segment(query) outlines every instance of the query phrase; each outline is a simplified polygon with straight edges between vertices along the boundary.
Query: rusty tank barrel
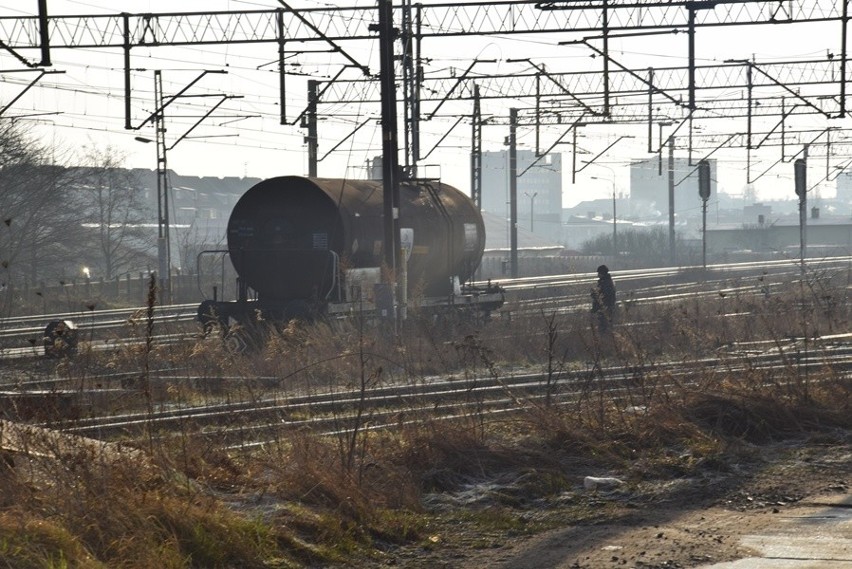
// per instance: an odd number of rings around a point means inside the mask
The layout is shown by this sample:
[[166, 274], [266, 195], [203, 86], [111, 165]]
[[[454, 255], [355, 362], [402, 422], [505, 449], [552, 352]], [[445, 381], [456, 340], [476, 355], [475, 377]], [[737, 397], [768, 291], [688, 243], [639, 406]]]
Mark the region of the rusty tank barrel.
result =
[[[285, 176], [265, 180], [250, 188], [235, 204], [228, 225], [228, 248], [233, 263], [244, 285], [254, 290], [264, 300], [319, 299], [328, 298], [345, 269], [381, 267], [383, 258], [382, 181]], [[413, 232], [413, 244], [408, 265], [409, 295], [438, 296], [452, 293], [455, 278], [462, 284], [471, 277], [481, 260], [485, 244], [485, 229], [481, 215], [470, 198], [455, 188], [437, 181], [405, 181], [400, 188], [400, 228]]]

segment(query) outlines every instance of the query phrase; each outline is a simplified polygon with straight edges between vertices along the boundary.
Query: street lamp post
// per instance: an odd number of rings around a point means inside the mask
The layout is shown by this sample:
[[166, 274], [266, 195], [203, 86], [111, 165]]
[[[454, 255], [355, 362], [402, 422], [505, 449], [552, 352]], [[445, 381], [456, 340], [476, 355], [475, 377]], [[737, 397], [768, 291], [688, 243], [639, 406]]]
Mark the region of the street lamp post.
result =
[[612, 185], [612, 194], [613, 216], [613, 256], [614, 258], [618, 256], [617, 237], [617, 227], [616, 204], [616, 198], [615, 183], [613, 180]]
[[534, 234], [534, 205], [535, 199], [537, 195], [537, 192], [533, 192], [532, 194], [525, 192], [525, 195], [530, 198], [530, 232]]
[[592, 179], [608, 181], [610, 182], [612, 191], [612, 202], [613, 232], [612, 236], [613, 252], [613, 257], [618, 257], [617, 236], [617, 223], [616, 200], [616, 187], [614, 179], [609, 179], [592, 176]]

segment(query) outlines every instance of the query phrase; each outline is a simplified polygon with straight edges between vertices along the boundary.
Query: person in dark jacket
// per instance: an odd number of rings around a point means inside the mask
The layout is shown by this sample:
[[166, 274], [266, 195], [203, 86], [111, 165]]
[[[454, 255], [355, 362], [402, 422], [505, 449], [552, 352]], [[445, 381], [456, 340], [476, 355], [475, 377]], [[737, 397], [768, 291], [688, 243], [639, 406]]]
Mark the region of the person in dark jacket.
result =
[[597, 318], [598, 327], [600, 331], [610, 331], [613, 320], [616, 302], [616, 289], [608, 268], [606, 265], [601, 265], [597, 268], [598, 280], [591, 292], [592, 300], [592, 312]]

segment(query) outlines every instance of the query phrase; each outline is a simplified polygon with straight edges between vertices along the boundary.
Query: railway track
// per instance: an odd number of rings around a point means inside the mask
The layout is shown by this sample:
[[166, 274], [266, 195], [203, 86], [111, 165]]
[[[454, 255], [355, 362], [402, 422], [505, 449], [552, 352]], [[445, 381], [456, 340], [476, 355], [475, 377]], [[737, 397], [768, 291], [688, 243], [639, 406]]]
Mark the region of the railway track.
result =
[[[803, 275], [800, 266], [794, 262], [774, 262], [770, 264], [745, 263], [712, 267], [707, 271], [692, 268], [627, 271], [618, 274], [619, 303], [624, 310], [689, 299], [715, 301], [716, 318], [744, 318], [750, 315], [735, 303], [726, 304], [723, 299], [764, 299], [773, 292], [803, 279], [815, 279], [815, 275], [830, 275], [850, 271], [850, 256], [813, 261], [809, 266], [811, 273]], [[507, 301], [498, 316], [510, 318], [538, 317], [543, 314], [586, 314], [588, 310], [589, 291], [596, 277], [593, 273], [516, 279], [505, 282]], [[30, 384], [52, 383], [51, 389], [62, 389], [62, 378], [26, 380], [28, 362], [44, 358], [40, 339], [41, 329], [33, 325], [39, 315], [5, 320], [0, 327], [0, 339], [19, 338], [16, 347], [0, 347], [0, 361], [15, 362], [0, 373], [0, 387], [11, 384], [15, 390], [29, 389]], [[145, 308], [97, 311], [85, 314], [90, 321], [81, 326], [81, 345], [92, 351], [126, 350], [140, 343], [144, 326]], [[197, 308], [195, 304], [156, 307], [154, 314], [155, 343], [161, 346], [197, 340], [199, 332], [193, 325]], [[642, 326], [654, 326], [653, 320], [645, 322], [633, 319], [622, 324], [638, 333]], [[44, 317], [54, 319], [70, 317], [80, 313], [65, 313]], [[133, 337], [126, 337], [134, 325], [138, 328]]]
[[[37, 377], [8, 385], [10, 398], [42, 393], [46, 397], [61, 397], [79, 404], [84, 412], [96, 415], [69, 421], [52, 420], [42, 425], [73, 434], [105, 440], [120, 440], [141, 444], [154, 438], [168, 440], [175, 436], [212, 448], [249, 449], [285, 439], [294, 431], [304, 430], [324, 434], [351, 434], [354, 430], [383, 429], [429, 420], [489, 420], [547, 405], [573, 406], [597, 396], [634, 407], [662, 392], [684, 393], [683, 388], [691, 389], [751, 374], [762, 374], [768, 384], [800, 385], [808, 381], [847, 380], [852, 376], [852, 334], [746, 342], [725, 345], [713, 358], [608, 367], [593, 363], [551, 374], [516, 371], [475, 378], [424, 379], [415, 384], [385, 385], [367, 389], [281, 395], [282, 377], [201, 378], [176, 369], [153, 370], [143, 378], [139, 372], [96, 376], [87, 371], [85, 378]], [[765, 289], [807, 278], [794, 263], [772, 267], [737, 267], [736, 275], [703, 273], [701, 282], [692, 282], [684, 272], [640, 273], [634, 279], [618, 278], [623, 303], [676, 302], [685, 298], [736, 297], [748, 299], [765, 294]], [[588, 289], [594, 281], [593, 274], [517, 280], [507, 283], [507, 310], [519, 314], [555, 310], [588, 310]], [[163, 392], [186, 384], [210, 390], [219, 401], [205, 405], [144, 402], [143, 394], [155, 388]], [[135, 409], [149, 409], [103, 416], [96, 405], [85, 408], [86, 401], [135, 397]], [[244, 392], [245, 401], [222, 403], [221, 398], [231, 398], [227, 382], [266, 385], [259, 393], [279, 392], [277, 396], [256, 397]], [[818, 264], [821, 272], [848, 271], [848, 258]], [[157, 339], [158, 343], [185, 341], [179, 333]], [[108, 330], [108, 321], [121, 319], [121, 312], [111, 311], [102, 321]], [[196, 306], [183, 305], [170, 314], [178, 322], [182, 312]], [[638, 327], [649, 323], [633, 322], [624, 325]], [[126, 310], [124, 315], [132, 319], [134, 311]], [[223, 382], [217, 396], [216, 382]], [[101, 385], [97, 390], [83, 387]], [[720, 312], [719, 317], [733, 316]]]
[[[250, 448], [277, 440], [291, 432], [304, 429], [327, 434], [350, 430], [356, 427], [373, 429], [397, 427], [402, 423], [426, 420], [456, 420], [476, 414], [486, 416], [520, 412], [533, 406], [574, 404], [598, 392], [606, 392], [611, 399], [634, 403], [651, 393], [692, 385], [711, 384], [746, 373], [757, 373], [790, 381], [789, 377], [825, 377], [829, 369], [834, 379], [852, 377], [852, 333], [808, 340], [796, 339], [783, 343], [751, 343], [732, 346], [732, 352], [716, 358], [706, 358], [683, 362], [664, 362], [646, 365], [602, 367], [591, 365], [585, 369], [566, 371], [554, 375], [521, 372], [465, 379], [435, 379], [411, 385], [387, 385], [366, 390], [352, 390], [268, 398], [236, 403], [224, 403], [83, 419], [43, 425], [70, 433], [105, 440], [141, 441], [152, 435], [158, 438], [189, 437], [201, 444], [235, 448]], [[192, 377], [162, 375], [155, 380], [176, 383], [199, 380]], [[281, 381], [277, 378], [265, 378], [269, 381]]]
[[[671, 301], [700, 296], [732, 295], [748, 293], [767, 294], [776, 286], [802, 277], [800, 266], [797, 261], [770, 261], [758, 263], [740, 263], [709, 266], [706, 271], [697, 267], [627, 270], [614, 272], [622, 305], [631, 305]], [[146, 307], [26, 316], [0, 319], [0, 359], [23, 358], [40, 355], [41, 340], [47, 323], [56, 320], [72, 320], [77, 323], [81, 339], [97, 342], [96, 347], [109, 348], [120, 342], [131, 322], [141, 323], [145, 317]], [[545, 310], [583, 310], [588, 302], [589, 290], [597, 278], [593, 273], [507, 279], [499, 282], [506, 291], [507, 302], [502, 312], [522, 313]], [[156, 306], [154, 313], [154, 324], [157, 331], [174, 324], [189, 324], [196, 319], [198, 304]], [[850, 270], [852, 256], [808, 260], [807, 267], [810, 272]], [[735, 282], [750, 277], [761, 279], [745, 285]], [[175, 341], [159, 334], [157, 341]]]
[[[141, 322], [145, 320], [146, 307], [86, 311], [4, 318], [0, 319], [0, 351], [6, 347], [21, 347], [25, 344], [31, 344], [34, 338], [39, 345], [47, 323], [56, 320], [70, 320], [76, 323], [81, 334], [88, 335], [100, 334], [106, 331], [114, 332], [126, 328], [132, 321]], [[197, 303], [187, 304], [159, 306], [155, 307], [154, 316], [155, 326], [195, 320], [198, 307]]]

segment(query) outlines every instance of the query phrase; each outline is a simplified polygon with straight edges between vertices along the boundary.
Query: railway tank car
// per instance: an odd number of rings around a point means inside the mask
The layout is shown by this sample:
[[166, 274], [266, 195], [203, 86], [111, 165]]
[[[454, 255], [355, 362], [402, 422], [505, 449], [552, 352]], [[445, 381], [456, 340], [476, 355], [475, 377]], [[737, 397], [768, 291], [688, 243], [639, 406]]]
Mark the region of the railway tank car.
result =
[[[228, 254], [239, 277], [238, 300], [229, 302], [208, 299], [199, 307], [199, 318], [207, 324], [214, 316], [224, 324], [228, 319], [242, 321], [259, 310], [267, 317], [275, 319], [308, 318], [318, 314], [351, 311], [353, 303], [372, 295], [366, 274], [377, 280], [383, 260], [383, 189], [381, 181], [284, 176], [264, 180], [249, 189], [234, 205], [227, 227]], [[422, 306], [438, 309], [471, 305], [485, 314], [503, 304], [502, 290], [492, 285], [478, 289], [465, 285], [480, 263], [485, 245], [485, 229], [481, 214], [470, 199], [454, 187], [435, 181], [416, 180], [400, 183], [399, 214], [402, 241], [406, 242], [408, 295]]]

